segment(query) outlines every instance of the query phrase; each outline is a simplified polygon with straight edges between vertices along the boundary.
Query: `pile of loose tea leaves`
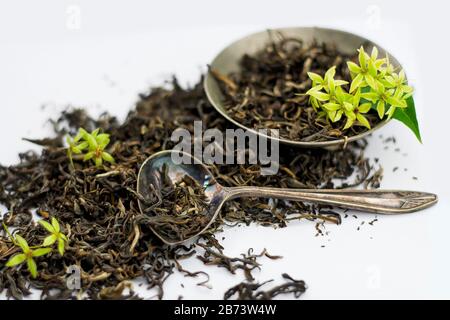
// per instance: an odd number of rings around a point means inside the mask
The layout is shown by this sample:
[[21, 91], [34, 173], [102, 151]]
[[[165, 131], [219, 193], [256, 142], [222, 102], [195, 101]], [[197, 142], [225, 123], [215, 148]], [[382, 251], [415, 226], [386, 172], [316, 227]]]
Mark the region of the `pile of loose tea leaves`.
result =
[[[258, 129], [278, 129], [280, 137], [296, 141], [313, 142], [340, 139], [361, 133], [367, 129], [360, 126], [353, 126], [344, 130], [345, 119], [332, 123], [324, 117], [320, 117], [309, 101], [309, 96], [303, 95], [313, 86], [307, 72], [313, 72], [323, 76], [330, 67], [336, 66], [336, 72], [335, 79], [344, 80], [351, 84], [351, 76], [345, 61], [357, 61], [357, 55], [348, 55], [341, 52], [334, 43], [321, 43], [314, 41], [309, 44], [300, 39], [294, 38], [288, 38], [278, 33], [271, 33], [273, 41], [255, 55], [244, 55], [240, 62], [240, 71], [228, 75], [220, 74], [216, 69], [209, 70], [217, 80], [225, 98], [224, 105], [229, 115], [238, 122], [249, 128]], [[380, 121], [375, 113], [367, 113], [367, 119], [372, 127]], [[348, 84], [342, 87], [348, 89]], [[281, 39], [274, 39], [277, 35]]]
[[293, 294], [297, 298], [301, 296], [306, 290], [306, 283], [302, 280], [296, 280], [287, 274], [283, 272], [282, 277], [287, 281], [280, 285], [276, 286], [266, 291], [258, 290], [263, 286], [272, 281], [273, 280], [266, 281], [262, 283], [246, 282], [242, 282], [231, 288], [226, 291], [224, 295], [224, 300], [227, 300], [236, 295], [238, 300], [270, 300], [275, 297], [282, 294]]
[[180, 181], [175, 182], [169, 177], [167, 165], [163, 165], [161, 175], [161, 190], [152, 190], [150, 202], [150, 206], [143, 211], [150, 215], [146, 222], [158, 231], [158, 232], [164, 239], [168, 239], [172, 242], [177, 242], [191, 237], [199, 233], [208, 224], [209, 220], [205, 212], [207, 205], [207, 198], [204, 191], [205, 187], [188, 175], [183, 176]]
[[[149, 215], [139, 211], [138, 200], [142, 197], [136, 192], [137, 176], [140, 166], [147, 157], [158, 151], [172, 148], [171, 135], [174, 130], [181, 127], [193, 132], [193, 120], [202, 120], [205, 127], [224, 130], [231, 125], [217, 114], [205, 97], [201, 82], [188, 89], [181, 88], [174, 78], [171, 87], [152, 88], [148, 94], [143, 94], [135, 107], [122, 123], [108, 113], [92, 119], [84, 109], [71, 109], [63, 112], [53, 123], [55, 136], [44, 139], [28, 139], [34, 143], [43, 146], [41, 154], [29, 151], [20, 154], [20, 162], [11, 166], [0, 166], [0, 201], [8, 210], [2, 214], [1, 222], [15, 235], [19, 234], [32, 246], [40, 245], [48, 233], [36, 223], [37, 219], [50, 220], [55, 217], [68, 240], [63, 256], [55, 251], [43, 257], [35, 257], [39, 276], [32, 278], [24, 264], [10, 269], [4, 265], [19, 250], [5, 231], [0, 231], [0, 293], [5, 291], [8, 297], [19, 299], [30, 294], [30, 289], [40, 289], [42, 299], [68, 299], [85, 298], [98, 299], [139, 298], [131, 289], [130, 280], [138, 278], [146, 282], [148, 289], [156, 289], [158, 298], [164, 298], [164, 281], [177, 270], [186, 276], [206, 276], [206, 280], [198, 284], [213, 287], [204, 271], [194, 272], [183, 269], [180, 260], [196, 257], [208, 265], [220, 266], [232, 273], [242, 270], [248, 281], [253, 281], [252, 271], [260, 267], [259, 259], [264, 256], [273, 259], [279, 258], [266, 253], [255, 254], [250, 250], [241, 257], [229, 257], [223, 253], [223, 248], [215, 236], [227, 224], [234, 225], [238, 222], [248, 224], [255, 222], [265, 226], [285, 227], [292, 220], [306, 219], [316, 222], [329, 221], [339, 224], [340, 216], [329, 207], [277, 200], [236, 199], [226, 203], [219, 218], [197, 242], [189, 245], [167, 246], [152, 233], [147, 222]], [[364, 141], [349, 144], [346, 149], [337, 151], [298, 149], [282, 146], [280, 152], [280, 171], [274, 176], [260, 176], [258, 165], [218, 165], [211, 168], [219, 183], [228, 186], [250, 185], [301, 188], [340, 188], [363, 184], [373, 173], [368, 159], [363, 156], [364, 145]], [[114, 156], [115, 164], [105, 163], [103, 167], [97, 167], [81, 161], [74, 161], [74, 168], [70, 164], [63, 143], [66, 134], [75, 135], [80, 127], [90, 131], [99, 128], [110, 135], [111, 140], [106, 151]], [[79, 267], [81, 279], [80, 289], [68, 288], [66, 281], [68, 268]], [[273, 292], [283, 291], [302, 292], [302, 283], [278, 288]], [[270, 298], [271, 294], [253, 293], [240, 296]]]

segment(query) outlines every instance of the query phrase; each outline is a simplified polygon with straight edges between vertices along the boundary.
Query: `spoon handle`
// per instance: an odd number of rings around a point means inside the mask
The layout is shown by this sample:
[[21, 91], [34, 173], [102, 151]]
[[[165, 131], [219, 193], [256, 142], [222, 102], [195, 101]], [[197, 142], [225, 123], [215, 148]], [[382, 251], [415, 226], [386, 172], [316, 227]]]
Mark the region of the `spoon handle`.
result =
[[262, 197], [294, 200], [317, 203], [336, 206], [344, 208], [355, 209], [367, 212], [390, 214], [408, 213], [420, 210], [429, 207], [437, 202], [437, 195], [423, 192], [398, 190], [352, 190], [348, 189], [336, 190], [319, 189], [321, 190], [309, 189], [295, 189], [243, 186], [242, 187], [226, 188], [229, 198], [244, 197]]

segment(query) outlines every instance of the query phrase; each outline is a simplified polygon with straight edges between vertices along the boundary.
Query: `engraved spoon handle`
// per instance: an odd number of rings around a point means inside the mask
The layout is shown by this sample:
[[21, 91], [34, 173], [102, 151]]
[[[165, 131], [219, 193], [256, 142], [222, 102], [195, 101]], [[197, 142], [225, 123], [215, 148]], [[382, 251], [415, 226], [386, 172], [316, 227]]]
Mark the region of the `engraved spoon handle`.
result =
[[424, 192], [396, 190], [352, 190], [348, 189], [336, 190], [331, 190], [323, 189], [319, 190], [311, 189], [293, 189], [279, 188], [261, 187], [241, 186], [243, 187], [225, 188], [229, 198], [244, 197], [261, 197], [274, 198], [303, 201], [324, 204], [370, 212], [390, 214], [408, 213], [424, 209], [431, 206], [437, 202], [437, 195]]

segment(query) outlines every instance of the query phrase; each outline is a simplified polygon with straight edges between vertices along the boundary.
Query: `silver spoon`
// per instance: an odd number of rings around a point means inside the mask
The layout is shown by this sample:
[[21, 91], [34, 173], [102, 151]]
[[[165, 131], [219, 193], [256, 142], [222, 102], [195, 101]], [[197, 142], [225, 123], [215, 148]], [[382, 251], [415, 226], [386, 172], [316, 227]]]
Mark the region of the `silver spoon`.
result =
[[387, 190], [353, 190], [347, 189], [337, 190], [296, 189], [246, 186], [234, 187], [225, 187], [216, 182], [208, 168], [199, 161], [194, 162], [195, 158], [188, 154], [183, 154], [192, 159], [191, 164], [175, 164], [171, 154], [176, 152], [169, 150], [156, 153], [148, 158], [142, 165], [139, 172], [137, 186], [137, 192], [144, 198], [138, 202], [141, 212], [146, 212], [150, 193], [161, 190], [162, 179], [161, 174], [163, 165], [167, 166], [167, 174], [174, 183], [181, 180], [186, 174], [200, 183], [204, 188], [208, 203], [204, 213], [209, 218], [201, 231], [191, 237], [176, 240], [167, 238], [156, 229], [150, 226], [152, 230], [161, 240], [170, 245], [178, 244], [194, 238], [204, 232], [217, 217], [223, 204], [228, 200], [239, 197], [261, 197], [285, 199], [317, 203], [370, 212], [386, 214], [394, 214], [409, 213], [427, 208], [436, 203], [438, 198], [435, 194], [413, 191]]

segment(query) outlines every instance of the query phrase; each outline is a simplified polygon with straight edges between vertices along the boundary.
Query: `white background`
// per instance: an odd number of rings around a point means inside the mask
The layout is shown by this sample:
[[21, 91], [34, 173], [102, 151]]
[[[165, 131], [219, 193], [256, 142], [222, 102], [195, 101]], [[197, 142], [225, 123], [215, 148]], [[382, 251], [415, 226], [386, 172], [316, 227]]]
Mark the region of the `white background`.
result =
[[[448, 103], [449, 83], [448, 55], [450, 47], [446, 34], [450, 28], [448, 16], [449, 8], [446, 1], [425, 1], [420, 4], [410, 1], [277, 1], [69, 1], [2, 1], [0, 7], [0, 163], [13, 164], [18, 160], [17, 153], [34, 147], [20, 139], [26, 137], [45, 136], [50, 130], [44, 121], [68, 104], [86, 107], [95, 115], [104, 109], [123, 118], [137, 100], [137, 94], [163, 82], [174, 72], [184, 84], [195, 83], [207, 63], [228, 43], [249, 33], [270, 28], [289, 26], [327, 26], [354, 32], [370, 38], [391, 52], [402, 63], [416, 92], [416, 105], [424, 143], [420, 145], [411, 133], [401, 125], [393, 122], [379, 132], [386, 137], [395, 133], [401, 153], [385, 149], [377, 133], [370, 143], [369, 154], [380, 158], [386, 170], [382, 188], [414, 189], [438, 193], [440, 204], [423, 212], [402, 216], [382, 216], [372, 227], [366, 224], [357, 232], [361, 220], [371, 221], [372, 216], [361, 214], [358, 219], [348, 218], [339, 226], [328, 225], [329, 237], [315, 237], [314, 223], [304, 221], [291, 223], [288, 228], [276, 229], [254, 226], [236, 228], [224, 231], [226, 254], [237, 255], [252, 247], [257, 251], [267, 247], [271, 253], [285, 256], [280, 260], [262, 259], [263, 269], [255, 274], [258, 280], [274, 279], [279, 283], [282, 271], [307, 281], [309, 288], [303, 299], [354, 298], [358, 299], [399, 298], [450, 298], [449, 213], [448, 132], [450, 115]], [[202, 299], [221, 298], [225, 290], [243, 279], [243, 275], [232, 276], [224, 269], [206, 267], [194, 258], [182, 264], [190, 270], [204, 270], [210, 273], [213, 289], [195, 286], [201, 279], [184, 278], [176, 274], [166, 282], [166, 298], [177, 298], [181, 293], [185, 298]], [[401, 167], [396, 173], [391, 172], [394, 166]], [[48, 105], [43, 112], [40, 105]], [[154, 294], [142, 292], [146, 297]]]

